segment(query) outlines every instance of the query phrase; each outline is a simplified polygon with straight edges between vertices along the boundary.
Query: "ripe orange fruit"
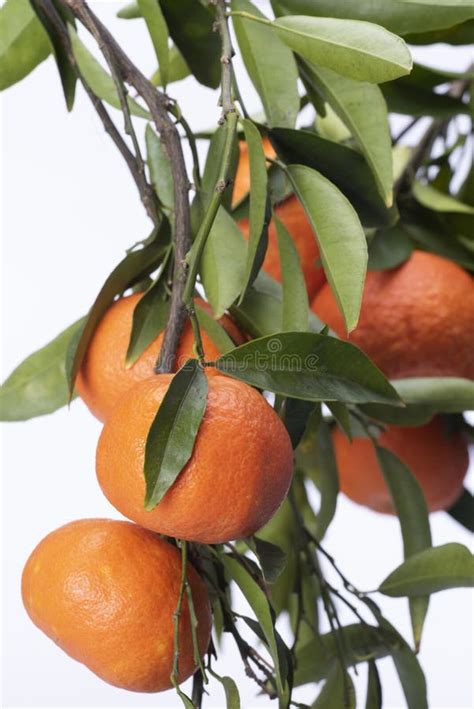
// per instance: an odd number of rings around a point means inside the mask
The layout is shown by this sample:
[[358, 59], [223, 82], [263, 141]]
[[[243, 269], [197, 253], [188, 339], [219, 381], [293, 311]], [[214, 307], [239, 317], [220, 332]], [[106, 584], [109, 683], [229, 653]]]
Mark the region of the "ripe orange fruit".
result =
[[210, 378], [207, 406], [196, 440], [191, 458], [157, 507], [151, 511], [144, 510], [145, 482], [143, 473], [144, 451], [148, 432], [173, 375], [156, 375], [138, 384], [123, 397], [103, 428], [97, 448], [96, 467], [99, 484], [107, 498], [123, 515], [149, 529], [177, 538], [213, 544], [251, 535], [271, 518], [285, 497], [292, 479], [293, 459], [291, 443], [283, 423], [261, 394], [244, 383], [219, 375]]
[[[173, 615], [177, 606], [181, 580], [181, 554], [176, 548], [150, 532], [130, 523], [101, 519], [86, 519], [67, 524], [46, 536], [35, 549], [27, 561], [22, 577], [22, 592], [24, 605], [33, 622], [68, 654], [85, 665], [105, 681], [117, 687], [140, 692], [156, 692], [170, 688], [174, 649]], [[188, 563], [187, 573], [198, 623], [197, 634], [201, 656], [205, 653], [210, 640], [211, 618], [209, 599], [205, 585], [193, 567]], [[179, 626], [179, 680], [183, 681], [195, 672], [189, 609], [184, 598]]]
[[[309, 297], [312, 298], [325, 281], [324, 269], [318, 264], [319, 258], [319, 251], [313, 231], [303, 207], [293, 194], [275, 207], [275, 212], [291, 235], [299, 255]], [[275, 279], [281, 283], [281, 270], [277, 236], [274, 224], [271, 220], [268, 231], [268, 245], [266, 255], [262, 266], [263, 270]], [[248, 150], [246, 142], [240, 142], [240, 156], [233, 194], [234, 202], [239, 202], [250, 189], [250, 179]], [[248, 219], [241, 219], [238, 224], [245, 238], [249, 238], [249, 224]], [[275, 153], [268, 139], [264, 139], [264, 152], [269, 157], [274, 157]]]
[[[467, 442], [461, 432], [456, 432], [448, 435], [445, 431], [441, 417], [434, 417], [428, 424], [418, 427], [406, 427], [390, 426], [379, 438], [380, 444], [394, 453], [405, 463], [420, 483], [430, 512], [449, 508], [459, 498], [469, 463]], [[373, 445], [369, 439], [357, 438], [351, 443], [336, 426], [332, 434], [339, 474], [340, 488], [349, 498], [378, 512], [393, 513], [392, 500], [377, 460]]]
[[341, 337], [345, 337], [365, 351], [389, 378], [400, 378], [418, 376], [454, 376], [474, 378], [474, 279], [458, 265], [442, 257], [422, 251], [414, 251], [409, 259], [399, 267], [389, 270], [368, 272], [365, 286], [359, 323], [356, 329], [347, 337], [341, 314], [328, 284], [325, 284], [314, 300], [312, 310]]
[[[92, 338], [76, 381], [77, 392], [94, 415], [101, 421], [106, 420], [114, 408], [119, 398], [134, 384], [152, 375], [163, 341], [163, 332], [154, 340], [131, 367], [126, 368], [125, 362], [133, 321], [133, 311], [143, 294], [133, 294], [115, 301], [103, 317]], [[188, 321], [184, 328], [176, 355], [175, 370], [189, 358], [195, 356], [192, 327]], [[229, 316], [225, 315], [220, 322], [237, 344], [241, 344], [245, 339]], [[208, 359], [215, 359], [221, 354], [205, 331], [202, 331], [203, 348]], [[199, 305], [210, 311], [208, 304], [198, 300]], [[213, 370], [209, 369], [208, 373], [212, 374]]]

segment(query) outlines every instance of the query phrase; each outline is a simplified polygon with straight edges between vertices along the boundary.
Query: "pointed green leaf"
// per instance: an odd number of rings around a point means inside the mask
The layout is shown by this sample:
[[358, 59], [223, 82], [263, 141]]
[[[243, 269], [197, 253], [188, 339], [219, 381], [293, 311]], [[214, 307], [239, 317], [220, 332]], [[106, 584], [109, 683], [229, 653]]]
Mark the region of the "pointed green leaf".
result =
[[417, 201], [423, 206], [429, 209], [440, 212], [451, 212], [469, 214], [474, 214], [474, 207], [463, 203], [452, 197], [436, 189], [430, 185], [425, 184], [415, 181], [412, 187], [413, 194]]
[[349, 440], [352, 440], [351, 423], [351, 417], [349, 411], [347, 407], [344, 403], [340, 402], [327, 402], [327, 405], [330, 411], [341, 430], [343, 431]]
[[160, 68], [160, 73], [162, 84], [166, 87], [168, 80], [169, 61], [168, 40], [168, 28], [161, 9], [159, 0], [138, 0], [138, 5], [140, 12], [146, 23], [153, 44]]
[[275, 225], [277, 236], [281, 268], [283, 292], [282, 325], [283, 330], [308, 331], [309, 305], [307, 291], [299, 256], [291, 236], [284, 225], [274, 212], [272, 217]]
[[371, 168], [378, 186], [379, 192], [388, 208], [393, 204], [393, 184], [392, 149], [387, 109], [383, 94], [378, 86], [364, 82], [357, 82], [342, 76], [331, 70], [310, 63], [307, 67], [307, 72], [325, 99], [350, 130]]
[[368, 672], [367, 689], [365, 709], [382, 709], [382, 688], [376, 663], [373, 659], [368, 662]]
[[146, 484], [145, 509], [150, 511], [156, 507], [163, 498], [191, 457], [196, 437], [206, 408], [208, 385], [205, 373], [197, 360], [189, 360], [173, 377], [149, 430], [145, 449], [144, 472]]
[[291, 440], [293, 449], [296, 449], [304, 435], [311, 415], [315, 407], [314, 403], [298, 399], [286, 398], [284, 406], [284, 416], [283, 420]]
[[411, 55], [404, 41], [381, 26], [364, 21], [344, 20], [327, 17], [317, 19], [306, 16], [296, 16], [279, 17], [273, 24], [275, 32], [291, 49], [310, 61], [333, 70], [352, 79], [377, 83], [393, 80], [410, 72], [412, 65]]
[[[191, 71], [188, 66], [184, 58], [176, 46], [173, 45], [169, 50], [169, 53], [167, 83], [170, 84], [183, 79], [190, 75]], [[164, 83], [159, 66], [158, 68], [153, 74], [150, 80], [156, 86], [163, 86]]]
[[51, 413], [67, 404], [69, 400], [69, 392], [66, 374], [66, 355], [69, 344], [74, 334], [79, 331], [85, 319], [80, 319], [64, 331], [48, 344], [28, 357], [13, 371], [0, 388], [0, 421], [15, 421], [24, 420]]
[[246, 244], [241, 232], [232, 218], [223, 207], [220, 207], [209, 235], [203, 253], [201, 263], [201, 275], [206, 294], [216, 318], [220, 318], [242, 292], [244, 282], [246, 258]]
[[[395, 510], [399, 519], [402, 533], [405, 560], [417, 553], [431, 547], [431, 533], [426, 502], [421, 488], [417, 480], [404, 463], [390, 450], [377, 446], [376, 451], [378, 461], [392, 498]], [[424, 622], [428, 608], [429, 596], [422, 596], [415, 599], [410, 599], [410, 609], [415, 646], [419, 647]]]
[[273, 129], [270, 135], [279, 155], [287, 164], [292, 163], [306, 165], [320, 172], [342, 191], [355, 208], [363, 224], [368, 227], [390, 226], [399, 219], [395, 207], [388, 209], [379, 195], [373, 174], [363, 156], [357, 151], [347, 146], [325, 139], [313, 132], [305, 130]]
[[413, 378], [393, 380], [392, 384], [406, 404], [420, 405], [431, 408], [433, 412], [458, 413], [468, 410], [474, 409], [474, 381], [467, 379], [452, 377], [429, 377], [423, 378], [413, 377]]
[[258, 388], [294, 398], [310, 401], [343, 401], [347, 403], [380, 402], [397, 402], [397, 395], [383, 375], [361, 350], [347, 342], [329, 336], [312, 333], [286, 332], [260, 338], [244, 344], [218, 359], [215, 364], [219, 370]]
[[166, 295], [162, 280], [160, 279], [151, 286], [143, 296], [135, 307], [133, 313], [132, 329], [126, 356], [126, 366], [129, 367], [133, 365], [140, 356], [165, 328], [168, 320], [170, 306], [170, 302]]
[[[225, 143], [228, 138], [228, 132], [224, 126], [219, 126], [213, 134], [210, 141], [205, 165], [202, 180], [202, 198], [205, 206], [209, 202], [215, 190], [219, 177], [221, 166], [223, 151], [224, 153]], [[228, 175], [229, 179], [233, 181], [234, 179], [239, 159], [239, 148], [236, 133], [232, 138], [232, 144], [230, 164]], [[232, 191], [229, 187], [222, 195], [222, 204], [229, 212], [231, 207]]]
[[429, 548], [412, 556], [391, 573], [380, 585], [379, 590], [383, 594], [394, 597], [405, 596], [421, 596], [453, 588], [474, 586], [474, 558], [468, 548], [458, 543], [449, 543], [441, 546]]
[[[277, 126], [294, 127], [299, 110], [299, 98], [297, 88], [297, 73], [296, 64], [292, 53], [275, 34], [270, 26], [239, 17], [234, 17], [233, 22], [239, 46], [245, 66], [262, 102], [269, 126]], [[231, 10], [249, 12], [256, 17], [265, 17], [249, 0], [232, 0]]]
[[[86, 82], [97, 97], [115, 108], [121, 110], [121, 106], [120, 101], [113, 78], [107, 72], [89, 51], [81, 41], [73, 27], [69, 24], [68, 28], [74, 55], [81, 74]], [[131, 114], [143, 118], [150, 118], [149, 113], [143, 108], [132, 98], [128, 96], [128, 103]]]
[[335, 660], [326, 680], [317, 698], [311, 705], [311, 709], [335, 709], [340, 707], [346, 709], [355, 709], [356, 705], [355, 689], [351, 678], [349, 674], [341, 668], [339, 662]]
[[351, 331], [356, 327], [359, 316], [367, 264], [367, 245], [365, 235], [356, 212], [345, 196], [328, 180], [313, 169], [300, 165], [291, 165], [288, 169], [297, 194], [312, 225], [320, 250], [321, 258], [326, 276], [343, 315], [347, 331]]
[[171, 162], [164, 150], [161, 137], [157, 135], [151, 125], [147, 123], [145, 134], [147, 153], [147, 163], [149, 170], [152, 183], [157, 195], [161, 202], [168, 210], [172, 210], [174, 206], [174, 191]]
[[195, 311], [200, 326], [206, 333], [215, 345], [220, 353], [224, 354], [235, 348], [235, 344], [222, 325], [216, 320], [203, 308], [199, 304], [195, 303]]
[[28, 0], [7, 0], [0, 9], [0, 90], [3, 90], [21, 80], [26, 76], [40, 63], [47, 58], [51, 51], [51, 45], [47, 34], [32, 8]]
[[267, 176], [266, 163], [262, 140], [259, 132], [254, 123], [247, 119], [243, 119], [242, 123], [248, 148], [250, 177], [249, 235], [243, 293], [251, 282], [255, 267], [255, 262], [258, 257], [260, 243], [264, 235], [267, 195]]
[[246, 541], [249, 547], [255, 554], [259, 561], [265, 581], [272, 584], [276, 581], [286, 566], [287, 560], [286, 554], [280, 547], [275, 544], [255, 536], [247, 539]]
[[224, 689], [226, 700], [226, 709], [240, 709], [241, 705], [240, 701], [240, 697], [237, 685], [231, 677], [218, 675], [213, 669], [209, 667], [205, 669], [216, 679], [220, 682]]
[[399, 225], [386, 230], [379, 230], [375, 235], [369, 244], [369, 249], [368, 270], [383, 270], [393, 268], [406, 261], [410, 256], [413, 250], [413, 245], [407, 232]]
[[468, 490], [464, 489], [457, 501], [448, 511], [451, 517], [471, 532], [474, 532], [474, 497]]
[[339, 490], [339, 481], [337, 464], [332, 442], [329, 426], [322, 420], [318, 427], [317, 434], [317, 440], [319, 456], [319, 474], [317, 484], [321, 497], [319, 510], [317, 516], [317, 533], [318, 539], [322, 540], [335, 515]]
[[214, 14], [210, 8], [195, 0], [160, 0], [160, 6], [168, 27], [171, 37], [181, 53], [196, 79], [201, 83], [211, 88], [217, 88], [220, 82], [221, 67], [220, 63], [221, 45], [218, 33], [213, 31]]

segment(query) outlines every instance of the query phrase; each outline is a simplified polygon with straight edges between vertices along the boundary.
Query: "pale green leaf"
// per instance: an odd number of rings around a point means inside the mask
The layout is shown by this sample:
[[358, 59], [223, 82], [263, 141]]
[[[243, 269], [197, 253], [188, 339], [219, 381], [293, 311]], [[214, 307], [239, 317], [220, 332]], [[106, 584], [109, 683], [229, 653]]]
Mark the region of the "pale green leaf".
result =
[[28, 0], [7, 0], [0, 9], [0, 90], [3, 90], [21, 80], [26, 76], [51, 53], [51, 45], [47, 34], [41, 23], [34, 12]]
[[138, 0], [138, 6], [141, 14], [145, 20], [151, 38], [159, 64], [161, 82], [166, 87], [168, 80], [169, 62], [168, 39], [168, 29], [160, 5], [159, 0]]

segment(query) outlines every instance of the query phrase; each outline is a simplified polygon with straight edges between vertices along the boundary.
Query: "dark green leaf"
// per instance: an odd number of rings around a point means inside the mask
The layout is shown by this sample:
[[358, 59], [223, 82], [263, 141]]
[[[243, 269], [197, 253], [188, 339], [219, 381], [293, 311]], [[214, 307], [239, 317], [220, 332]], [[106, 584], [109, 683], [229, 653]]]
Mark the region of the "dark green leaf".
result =
[[168, 80], [169, 61], [168, 40], [168, 30], [167, 25], [162, 13], [159, 0], [138, 0], [138, 6], [141, 14], [145, 20], [155, 51], [158, 61], [160, 69], [161, 82], [166, 87]]
[[364, 158], [357, 152], [351, 148], [320, 137], [313, 132], [302, 130], [274, 129], [270, 134], [277, 152], [285, 162], [306, 165], [317, 170], [337, 186], [351, 202], [358, 213], [364, 226], [389, 226], [397, 220], [396, 208], [387, 209], [378, 193], [374, 177]]
[[282, 277], [283, 296], [281, 329], [304, 332], [308, 330], [309, 309], [308, 296], [299, 256], [291, 236], [284, 225], [274, 212], [272, 217], [275, 225], [278, 243]]
[[201, 275], [206, 294], [216, 318], [220, 318], [241, 293], [244, 282], [246, 255], [246, 244], [241, 232], [232, 218], [223, 207], [220, 206], [206, 243], [201, 260]]
[[349, 333], [356, 327], [359, 316], [367, 264], [367, 245], [365, 235], [356, 212], [345, 196], [328, 180], [313, 169], [300, 165], [291, 165], [288, 169], [297, 194], [304, 208], [316, 236], [326, 277], [344, 318], [346, 329]]
[[339, 662], [335, 659], [326, 680], [317, 698], [311, 706], [311, 709], [355, 709], [356, 705], [355, 689], [351, 678], [349, 674], [341, 668]]
[[373, 659], [368, 662], [368, 672], [367, 689], [365, 709], [382, 709], [382, 688], [376, 663]]
[[354, 81], [340, 75], [329, 69], [309, 63], [306, 63], [303, 74], [317, 89], [352, 133], [373, 172], [379, 193], [388, 208], [393, 204], [393, 189], [392, 149], [386, 102], [379, 87], [365, 82]]
[[291, 49], [310, 61], [328, 68], [355, 80], [379, 83], [392, 80], [409, 73], [412, 66], [412, 62], [409, 50], [403, 40], [380, 26], [372, 23], [327, 17], [314, 18], [306, 16], [288, 16], [276, 19], [273, 24], [276, 33]]
[[134, 308], [131, 334], [126, 356], [126, 366], [129, 367], [133, 365], [140, 356], [165, 328], [169, 316], [170, 302], [166, 295], [162, 280], [160, 279], [152, 285]]
[[[399, 519], [402, 533], [405, 560], [421, 551], [431, 547], [431, 535], [427, 505], [421, 488], [417, 480], [404, 463], [390, 450], [377, 446], [376, 451], [378, 461], [392, 498], [395, 510]], [[416, 599], [410, 599], [410, 609], [415, 646], [419, 647], [424, 622], [428, 608], [429, 597], [422, 596]]]
[[462, 7], [447, 7], [439, 3], [431, 1], [428, 5], [415, 0], [409, 3], [398, 0], [342, 0], [335, 1], [331, 0], [278, 0], [274, 4], [281, 14], [290, 14], [311, 15], [319, 17], [333, 17], [366, 21], [381, 25], [393, 32], [400, 35], [412, 33], [428, 32], [432, 30], [448, 28], [467, 19], [474, 17], [474, 9], [466, 4]]
[[349, 440], [352, 440], [351, 423], [351, 417], [349, 411], [347, 407], [344, 403], [340, 402], [327, 402], [327, 405], [330, 411], [341, 430], [343, 431]]
[[433, 417], [434, 413], [433, 408], [427, 406], [409, 405], [403, 408], [379, 404], [367, 404], [359, 407], [365, 414], [378, 421], [403, 426], [418, 426], [429, 422]]
[[382, 85], [381, 89], [390, 112], [419, 117], [430, 116], [438, 118], [447, 118], [466, 112], [465, 104], [459, 99], [454, 98], [446, 94], [440, 94], [408, 81], [408, 77]]
[[235, 581], [255, 614], [267, 644], [275, 667], [277, 684], [280, 693], [283, 692], [286, 682], [286, 674], [282, 672], [282, 669], [274, 624], [274, 619], [271, 607], [264, 592], [248, 572], [236, 559], [225, 554], [220, 557], [227, 573], [231, 579]]
[[[210, 200], [218, 182], [225, 142], [228, 138], [228, 132], [224, 126], [220, 126], [212, 135], [209, 145], [202, 181], [202, 198], [205, 206]], [[235, 175], [239, 159], [239, 148], [236, 134], [234, 134], [230, 162], [230, 166], [227, 174], [230, 180], [234, 180]], [[231, 189], [226, 189], [222, 196], [222, 205], [228, 210], [230, 210], [232, 197], [232, 193]]]
[[392, 597], [407, 596], [421, 596], [453, 588], [474, 586], [474, 558], [468, 548], [458, 543], [451, 543], [427, 549], [412, 556], [391, 573], [382, 583], [379, 587], [379, 592]]
[[230, 676], [221, 676], [219, 675], [209, 667], [207, 670], [212, 676], [220, 682], [224, 689], [226, 700], [226, 709], [240, 709], [241, 705], [239, 692], [235, 682]]
[[[242, 57], [250, 77], [261, 99], [269, 125], [276, 126], [294, 127], [299, 110], [300, 103], [297, 89], [297, 73], [296, 64], [291, 51], [275, 34], [270, 26], [239, 17], [234, 17], [233, 22]], [[231, 6], [234, 11], [244, 11], [258, 17], [265, 17], [249, 0], [232, 0]]]
[[[81, 74], [86, 82], [97, 97], [117, 109], [121, 110], [121, 106], [114, 80], [89, 51], [81, 41], [73, 27], [69, 24], [68, 28], [74, 55]], [[133, 99], [129, 97], [127, 100], [131, 114], [143, 118], [150, 118], [149, 113], [143, 108]]]
[[[176, 46], [173, 45], [169, 50], [168, 71], [168, 84], [184, 79], [192, 73], [182, 55], [179, 51]], [[159, 67], [150, 78], [151, 82], [156, 86], [163, 86], [163, 80], [160, 69]]]
[[468, 490], [464, 489], [458, 500], [448, 511], [451, 516], [454, 519], [471, 532], [474, 532], [474, 498]]
[[0, 90], [3, 90], [21, 80], [26, 76], [41, 62], [48, 57], [51, 51], [51, 45], [47, 35], [41, 23], [36, 16], [28, 0], [7, 0], [0, 9]]
[[265, 581], [272, 584], [276, 581], [286, 566], [287, 560], [286, 554], [275, 544], [255, 536], [246, 540], [249, 547], [255, 554], [259, 561]]
[[116, 296], [132, 286], [157, 268], [167, 247], [169, 238], [169, 230], [165, 230], [141, 249], [130, 251], [125, 257], [115, 268], [105, 281], [89, 312], [82, 328], [76, 332], [76, 337], [71, 341], [68, 351], [66, 369], [70, 392], [72, 392], [75, 380], [92, 337], [98, 324]]
[[195, 77], [199, 82], [211, 88], [217, 88], [220, 82], [220, 60], [221, 48], [218, 33], [213, 31], [214, 16], [210, 9], [195, 0], [180, 0], [178, 4], [175, 0], [160, 0], [161, 9], [165, 18], [171, 37], [178, 48]]
[[317, 517], [317, 537], [322, 540], [335, 514], [339, 490], [339, 482], [337, 464], [333, 447], [330, 429], [326, 422], [321, 421], [318, 427], [317, 434], [317, 440], [319, 456], [319, 474], [317, 482], [321, 497], [320, 506]]
[[245, 136], [248, 147], [250, 178], [249, 234], [244, 284], [242, 295], [251, 283], [259, 253], [259, 248], [264, 232], [267, 196], [267, 176], [265, 156], [261, 136], [254, 123], [246, 118], [242, 120]]
[[284, 422], [292, 442], [293, 449], [297, 448], [305, 432], [306, 426], [310, 415], [315, 408], [314, 403], [297, 399], [286, 398], [284, 408]]
[[145, 510], [151, 511], [163, 498], [191, 457], [196, 437], [206, 408], [208, 385], [207, 378], [202, 368], [197, 360], [189, 360], [174, 376], [162, 401], [148, 433], [145, 450], [144, 472], [146, 483]]
[[446, 43], [452, 45], [471, 45], [474, 41], [474, 20], [468, 20], [442, 30], [409, 34], [405, 35], [406, 41], [412, 44], [416, 44], [423, 45], [437, 43]]
[[207, 334], [217, 348], [220, 353], [224, 354], [235, 348], [235, 344], [222, 325], [216, 320], [203, 308], [196, 303], [195, 308], [196, 315], [200, 326]]
[[397, 402], [397, 394], [382, 374], [361, 350], [347, 342], [331, 337], [314, 333], [304, 333], [286, 332], [264, 337], [244, 344], [217, 360], [216, 365], [219, 370], [259, 388], [294, 398], [310, 401], [344, 401], [348, 403], [380, 402]]
[[474, 381], [455, 377], [434, 377], [418, 378], [412, 378], [395, 380], [391, 382], [402, 399], [408, 404], [421, 405], [431, 408], [434, 412], [457, 413], [474, 408]]
[[12, 421], [25, 420], [38, 416], [50, 413], [67, 404], [69, 399], [69, 393], [66, 375], [66, 353], [71, 339], [75, 333], [79, 331], [84, 321], [82, 318], [69, 327], [47, 345], [31, 355], [18, 366], [6, 380], [0, 388], [0, 419], [4, 421]]
[[446, 212], [456, 212], [474, 215], [474, 207], [464, 204], [451, 196], [437, 190], [430, 185], [415, 181], [412, 186], [413, 195], [422, 206], [435, 211]]
[[[77, 76], [74, 66], [71, 63], [56, 29], [50, 21], [37, 0], [30, 0], [31, 4], [35, 11], [50, 39], [53, 49], [66, 103], [67, 108], [70, 112], [73, 109]], [[65, 21], [73, 21], [73, 17], [69, 11], [64, 9], [57, 1], [54, 5]]]
[[408, 234], [401, 225], [397, 225], [386, 230], [379, 230], [369, 244], [369, 249], [368, 270], [386, 270], [400, 265], [409, 258], [413, 250], [413, 246]]
[[147, 162], [152, 183], [157, 195], [161, 202], [168, 210], [172, 210], [174, 206], [174, 193], [173, 180], [170, 160], [164, 150], [161, 137], [156, 134], [150, 124], [147, 124], [145, 134], [147, 153]]

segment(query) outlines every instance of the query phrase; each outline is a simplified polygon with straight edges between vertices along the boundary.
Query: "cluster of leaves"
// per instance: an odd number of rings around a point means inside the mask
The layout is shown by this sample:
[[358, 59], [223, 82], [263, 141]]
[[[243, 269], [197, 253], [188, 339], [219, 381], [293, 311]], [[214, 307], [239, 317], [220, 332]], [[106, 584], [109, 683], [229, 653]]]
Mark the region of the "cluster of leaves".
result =
[[[472, 556], [456, 543], [433, 548], [426, 505], [419, 484], [405, 465], [376, 441], [384, 423], [420, 425], [440, 411], [458, 426], [461, 412], [474, 408], [474, 383], [456, 378], [415, 378], [389, 382], [362, 351], [330, 334], [310, 311], [301, 265], [290, 236], [272, 210], [277, 202], [295, 192], [317, 236], [322, 264], [349, 331], [357, 325], [366, 270], [399, 266], [415, 247], [438, 253], [474, 272], [474, 168], [454, 193], [455, 173], [468, 141], [467, 132], [458, 132], [456, 118], [473, 110], [466, 95], [474, 72], [454, 73], [413, 66], [406, 43], [468, 43], [474, 35], [474, 10], [471, 2], [440, 0], [434, 5], [423, 0], [272, 0], [274, 19], [266, 18], [251, 0], [232, 0], [228, 9], [245, 67], [260, 97], [265, 119], [252, 120], [233, 82], [239, 111], [215, 131], [200, 137], [210, 143], [202, 177], [193, 135], [175, 103], [171, 106], [193, 152], [195, 195], [191, 208], [194, 245], [188, 255], [190, 273], [198, 276], [215, 317], [196, 307], [197, 322], [223, 354], [213, 365], [223, 372], [275, 396], [275, 407], [287, 426], [295, 449], [296, 473], [289, 499], [259, 536], [224, 547], [189, 546], [211, 590], [216, 630], [232, 634], [248, 673], [285, 707], [290, 704], [293, 687], [312, 682], [326, 682], [313, 706], [356, 706], [349, 667], [368, 662], [367, 707], [382, 706], [376, 661], [388, 655], [394, 659], [409, 707], [427, 707], [425, 680], [414, 651], [383, 616], [373, 599], [352, 586], [320, 544], [336, 512], [338, 476], [329, 427], [338, 424], [349, 437], [371, 437], [400, 521], [405, 561], [378, 586], [381, 594], [409, 599], [415, 648], [419, 645], [430, 593], [473, 583]], [[76, 376], [96, 326], [114, 299], [133, 288], [146, 292], [135, 309], [126, 363], [130, 367], [168, 322], [173, 268], [174, 196], [171, 163], [141, 101], [127, 97], [128, 118], [145, 121], [146, 174], [155, 191], [160, 218], [149, 238], [131, 248], [106, 280], [88, 314], [22, 363], [10, 376], [1, 389], [2, 419], [13, 421], [50, 413], [69, 402]], [[51, 0], [60, 12], [72, 46], [74, 63], [65, 55], [37, 0], [8, 0], [0, 11], [0, 89], [14, 84], [52, 53], [57, 63], [69, 111], [73, 108], [76, 79], [79, 75], [96, 98], [119, 110], [124, 106], [117, 82], [81, 42], [73, 19], [60, 0]], [[217, 89], [221, 80], [221, 49], [212, 6], [193, 0], [139, 0], [120, 11], [121, 18], [145, 20], [159, 63], [152, 82], [163, 88], [192, 74], [203, 85]], [[201, 365], [193, 359], [177, 373], [149, 433], [145, 464], [147, 509], [157, 506], [189, 459], [205, 408], [207, 386]], [[434, 156], [429, 149], [413, 167], [413, 152], [390, 135], [389, 112], [410, 115], [412, 127], [419, 118], [430, 116], [442, 147]], [[238, 205], [232, 205], [232, 189], [220, 190], [222, 179], [232, 185], [242, 138], [249, 146], [251, 191]], [[281, 285], [261, 271], [270, 215], [275, 221], [282, 268]], [[235, 682], [214, 672], [210, 655], [196, 682], [196, 696], [207, 672], [223, 683], [229, 708], [240, 706]], [[237, 348], [217, 320], [227, 310], [253, 339]], [[256, 618], [236, 615], [228, 589], [233, 581], [247, 599]], [[473, 498], [466, 492], [451, 513], [466, 526], [472, 526]], [[285, 611], [291, 619], [295, 642], [288, 649], [276, 629], [276, 618]], [[258, 638], [271, 660], [271, 665], [239, 634], [238, 619]], [[357, 623], [341, 627], [336, 603], [348, 605]], [[268, 170], [261, 138], [268, 136], [278, 156]], [[321, 558], [334, 567], [341, 585], [334, 588], [322, 572]], [[307, 104], [314, 108], [314, 119], [302, 130], [294, 127]], [[307, 498], [311, 485], [320, 490], [320, 507], [316, 514]], [[235, 220], [249, 218], [249, 241], [244, 241]], [[319, 612], [325, 611], [332, 630], [320, 633]]]

